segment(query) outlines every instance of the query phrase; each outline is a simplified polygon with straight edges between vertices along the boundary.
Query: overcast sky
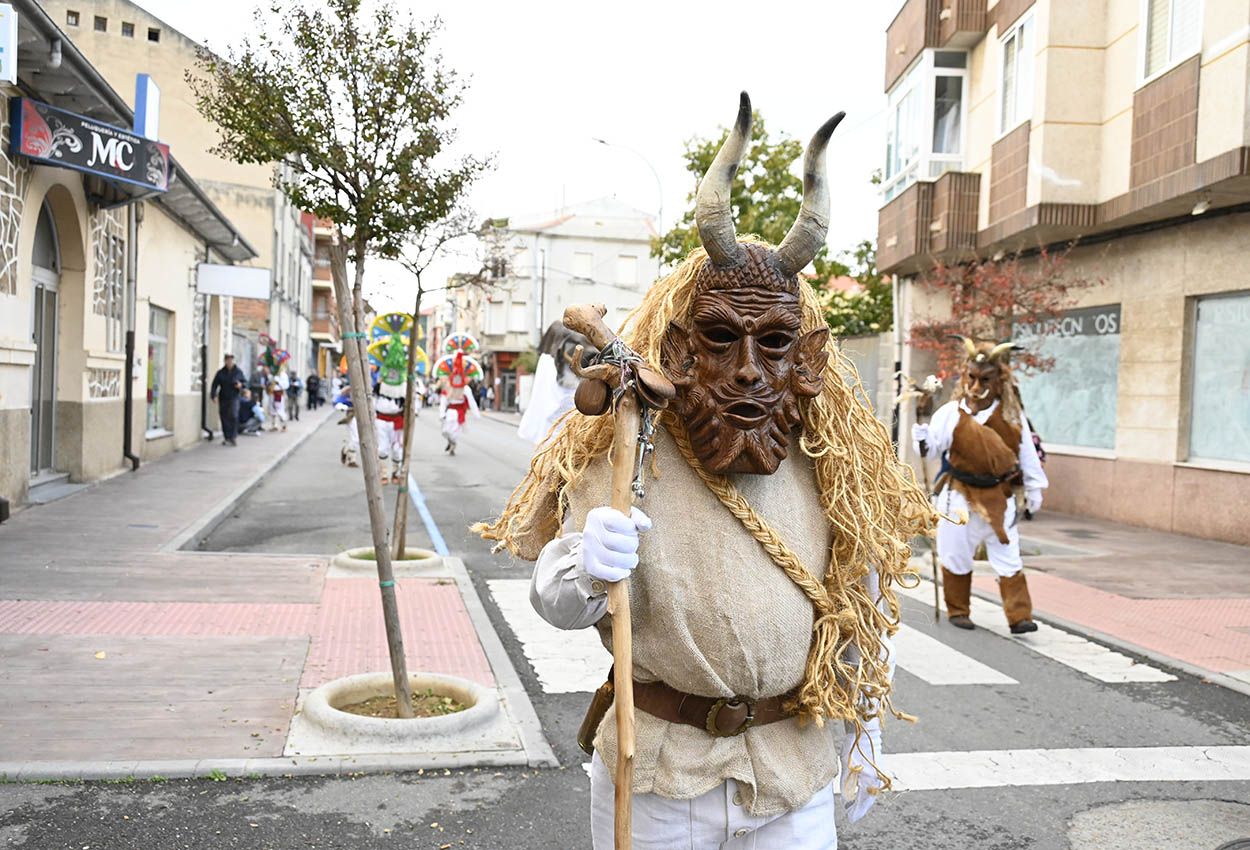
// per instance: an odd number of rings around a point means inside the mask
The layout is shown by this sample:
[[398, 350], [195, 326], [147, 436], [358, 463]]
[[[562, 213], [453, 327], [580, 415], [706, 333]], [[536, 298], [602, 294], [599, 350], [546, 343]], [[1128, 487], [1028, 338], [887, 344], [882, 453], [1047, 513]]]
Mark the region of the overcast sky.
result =
[[[521, 216], [607, 195], [654, 215], [662, 205], [666, 228], [683, 213], [693, 181], [682, 167], [683, 142], [694, 136], [709, 136], [733, 120], [739, 90], [746, 89], [771, 129], [805, 141], [831, 113], [844, 109], [848, 116], [833, 137], [829, 152], [833, 205], [829, 243], [837, 251], [875, 235], [879, 197], [868, 178], [884, 160], [884, 31], [900, 4], [894, 0], [862, 2], [623, 2], [475, 2], [471, 0], [397, 0], [421, 18], [441, 17], [445, 25], [439, 44], [446, 61], [472, 81], [457, 119], [461, 149], [495, 156], [496, 167], [473, 191], [470, 202], [481, 216]], [[137, 0], [143, 6], [189, 36], [221, 50], [248, 28], [255, 0]], [[595, 136], [639, 152], [594, 143]], [[455, 260], [440, 265], [438, 272], [455, 271]]]

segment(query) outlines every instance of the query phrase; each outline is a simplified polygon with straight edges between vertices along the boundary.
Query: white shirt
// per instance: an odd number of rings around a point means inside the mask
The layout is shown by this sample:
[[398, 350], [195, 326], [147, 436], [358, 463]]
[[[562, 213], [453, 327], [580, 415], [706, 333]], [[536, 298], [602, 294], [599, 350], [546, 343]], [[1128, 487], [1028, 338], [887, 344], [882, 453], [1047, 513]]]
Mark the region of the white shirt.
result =
[[[930, 455], [940, 456], [949, 450], [960, 412], [969, 413], [979, 424], [984, 424], [1000, 404], [997, 399], [988, 407], [974, 415], [964, 400], [957, 402], [951, 401], [940, 407], [933, 415], [928, 426], [927, 448]], [[1048, 487], [1048, 480], [1037, 454], [1027, 420], [1021, 420], [1021, 438], [1017, 454], [1026, 490], [1040, 490]], [[919, 452], [919, 441], [913, 441], [914, 449]]]

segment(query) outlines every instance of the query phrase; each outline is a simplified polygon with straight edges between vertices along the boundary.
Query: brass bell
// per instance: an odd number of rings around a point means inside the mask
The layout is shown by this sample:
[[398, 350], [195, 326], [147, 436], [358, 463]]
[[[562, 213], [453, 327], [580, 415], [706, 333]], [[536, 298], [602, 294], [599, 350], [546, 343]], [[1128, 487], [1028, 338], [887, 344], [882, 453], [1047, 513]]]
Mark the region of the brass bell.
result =
[[600, 379], [583, 379], [579, 384], [574, 395], [574, 403], [579, 412], [587, 416], [598, 416], [607, 413], [611, 407], [611, 389], [607, 382]]

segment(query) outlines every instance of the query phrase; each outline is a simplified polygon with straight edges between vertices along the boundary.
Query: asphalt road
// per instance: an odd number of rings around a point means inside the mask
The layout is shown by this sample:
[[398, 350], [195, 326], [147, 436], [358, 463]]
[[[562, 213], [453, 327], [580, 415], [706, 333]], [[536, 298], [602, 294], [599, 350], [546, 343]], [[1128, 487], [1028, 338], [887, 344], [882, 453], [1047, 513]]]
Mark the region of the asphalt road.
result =
[[[929, 790], [909, 790], [888, 796], [858, 825], [837, 822], [842, 847], [1004, 850], [1211, 850], [1250, 834], [1250, 781], [1211, 781], [1200, 767], [1193, 780], [1181, 781], [1169, 758], [1187, 759], [1198, 748], [1250, 744], [1250, 699], [1175, 671], [1154, 670], [1163, 681], [1107, 681], [1117, 675], [1092, 674], [984, 629], [966, 633], [932, 623], [931, 610], [914, 598], [903, 600], [909, 639], [900, 649], [899, 704], [920, 718], [916, 724], [892, 723], [885, 732], [886, 753], [920, 754], [912, 774]], [[524, 684], [562, 767], [543, 771], [510, 770], [322, 779], [195, 781], [0, 786], [0, 844], [15, 848], [393, 848], [588, 848], [589, 784], [574, 736], [589, 695], [562, 692], [526, 658], [544, 637], [502, 613], [495, 596], [505, 582], [528, 579], [528, 565], [508, 562], [466, 531], [469, 523], [496, 513], [524, 470], [529, 450], [507, 423], [487, 418], [473, 422], [455, 459], [443, 454], [435, 419], [426, 412], [417, 422], [416, 477], [448, 547], [463, 559]], [[344, 430], [329, 422], [253, 493], [201, 548], [326, 554], [368, 538], [359, 470], [340, 467], [337, 450]], [[1108, 748], [1127, 748], [1121, 781], [1090, 782]], [[1107, 654], [1095, 643], [1076, 640], [1078, 656]], [[430, 540], [413, 512], [412, 542], [427, 546]], [[1023, 764], [1006, 780], [1000, 763]]]

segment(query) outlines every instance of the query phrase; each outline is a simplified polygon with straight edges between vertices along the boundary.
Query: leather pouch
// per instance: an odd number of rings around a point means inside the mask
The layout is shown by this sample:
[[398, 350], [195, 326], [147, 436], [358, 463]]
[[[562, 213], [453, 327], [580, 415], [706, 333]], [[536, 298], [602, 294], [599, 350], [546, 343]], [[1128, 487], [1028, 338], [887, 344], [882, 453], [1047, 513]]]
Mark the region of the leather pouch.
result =
[[592, 755], [594, 751], [594, 738], [601, 723], [614, 701], [614, 687], [612, 673], [609, 673], [607, 681], [596, 690], [578, 732], [577, 742], [581, 749], [588, 755]]

